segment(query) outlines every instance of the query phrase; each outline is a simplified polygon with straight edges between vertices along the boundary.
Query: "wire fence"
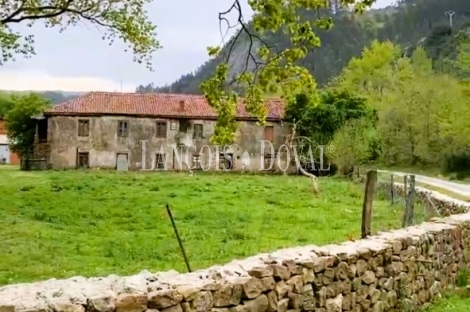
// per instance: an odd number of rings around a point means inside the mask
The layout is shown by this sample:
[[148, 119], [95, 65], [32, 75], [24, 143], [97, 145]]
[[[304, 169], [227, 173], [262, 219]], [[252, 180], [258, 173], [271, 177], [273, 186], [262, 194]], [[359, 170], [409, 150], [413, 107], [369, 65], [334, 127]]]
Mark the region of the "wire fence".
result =
[[414, 180], [414, 176], [410, 175], [411, 176], [402, 177], [403, 180], [399, 182], [394, 181], [394, 178], [391, 174], [389, 181], [382, 179], [378, 181], [375, 194], [376, 198], [380, 200], [389, 201], [392, 208], [394, 208], [402, 212], [402, 226], [407, 226], [424, 222], [436, 217], [441, 217], [441, 203], [435, 202], [428, 192], [420, 188], [415, 186]]

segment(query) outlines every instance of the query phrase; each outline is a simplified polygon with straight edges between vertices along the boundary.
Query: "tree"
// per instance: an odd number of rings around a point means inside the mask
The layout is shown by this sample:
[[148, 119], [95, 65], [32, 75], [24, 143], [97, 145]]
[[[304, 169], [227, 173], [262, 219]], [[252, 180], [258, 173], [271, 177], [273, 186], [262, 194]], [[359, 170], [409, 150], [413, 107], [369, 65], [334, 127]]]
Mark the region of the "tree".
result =
[[430, 33], [426, 38], [423, 43], [423, 45], [427, 52], [429, 57], [435, 61], [446, 58], [452, 58], [452, 54], [455, 54], [455, 50], [456, 42], [452, 29], [449, 25], [440, 25], [433, 28]]
[[[329, 163], [330, 159], [324, 155], [326, 145], [331, 143], [336, 133], [348, 122], [360, 119], [366, 120], [371, 127], [375, 127], [375, 121], [376, 117], [375, 112], [366, 104], [364, 99], [348, 92], [332, 89], [328, 89], [320, 94], [319, 99], [315, 99], [313, 103], [310, 98], [304, 94], [299, 94], [296, 98], [295, 102], [289, 104], [285, 114], [285, 121], [295, 126], [290, 137], [290, 146], [294, 145], [299, 147], [295, 152], [299, 155], [295, 162], [300, 162], [304, 168], [308, 168], [314, 171], [318, 171], [317, 175], [321, 175], [321, 170], [317, 170], [321, 164], [321, 160], [324, 163]], [[327, 174], [334, 174], [338, 165], [334, 162]], [[314, 184], [314, 190], [318, 189], [318, 185]], [[374, 155], [373, 148], [371, 148], [371, 155]], [[307, 175], [304, 171], [300, 172]], [[314, 167], [311, 166], [314, 161]]]
[[461, 106], [457, 109], [453, 109], [450, 113], [449, 119], [444, 125], [444, 130], [446, 147], [443, 151], [444, 155], [441, 160], [441, 171], [444, 173], [456, 173], [458, 178], [464, 178], [470, 174], [469, 163], [470, 165], [470, 130], [464, 116], [468, 116], [470, 112], [470, 26], [468, 25], [461, 29], [457, 35], [456, 62], [454, 62], [455, 75], [458, 79], [463, 95], [460, 99]]
[[[213, 142], [221, 144], [233, 142], [237, 126], [234, 118], [239, 97], [235, 91], [231, 91], [228, 87], [235, 85], [240, 86], [245, 90], [245, 106], [248, 111], [259, 119], [260, 123], [264, 124], [267, 113], [264, 98], [264, 94], [277, 92], [280, 88], [284, 98], [290, 103], [300, 91], [310, 96], [316, 94], [316, 84], [315, 80], [307, 69], [297, 64], [301, 60], [305, 58], [309, 50], [320, 45], [320, 40], [313, 30], [314, 27], [325, 30], [332, 28], [332, 18], [328, 16], [310, 20], [302, 19], [300, 12], [312, 10], [328, 10], [329, 1], [323, 0], [312, 1], [294, 0], [286, 2], [274, 0], [248, 1], [254, 13], [252, 22], [253, 32], [244, 23], [239, 0], [235, 0], [231, 8], [226, 12], [220, 14], [219, 19], [223, 21], [227, 21], [225, 16], [233, 11], [238, 11], [238, 21], [241, 28], [231, 41], [232, 46], [236, 43], [239, 37], [243, 35], [249, 38], [250, 46], [246, 69], [234, 79], [228, 79], [229, 66], [227, 61], [218, 65], [213, 76], [201, 85], [201, 89], [209, 103], [218, 113], [218, 117]], [[290, 47], [280, 51], [275, 47], [267, 45], [258, 35], [264, 32], [275, 32], [282, 29], [290, 38]], [[342, 5], [354, 5], [356, 10], [361, 12], [375, 1], [371, 0], [341, 0]], [[257, 56], [250, 50], [255, 41], [262, 43]], [[208, 48], [209, 56], [218, 56], [220, 48]], [[253, 72], [249, 72], [248, 68], [250, 64], [256, 68]]]
[[33, 151], [34, 141], [36, 130], [36, 121], [31, 117], [41, 113], [46, 107], [50, 105], [49, 101], [45, 99], [38, 94], [34, 93], [29, 94], [20, 96], [16, 95], [12, 95], [13, 106], [6, 116], [6, 121], [5, 125], [9, 135], [9, 142], [11, 149], [21, 157], [27, 157], [31, 155]]
[[359, 94], [367, 100], [368, 104], [377, 109], [381, 108], [377, 105], [382, 102], [388, 91], [394, 88], [400, 81], [396, 73], [397, 67], [392, 66], [400, 59], [401, 53], [400, 47], [390, 42], [383, 42], [373, 41], [369, 47], [364, 48], [360, 58], [352, 58], [339, 77], [331, 83], [335, 88], [349, 92], [355, 92]]
[[456, 64], [458, 76], [465, 89], [470, 91], [470, 26], [467, 27], [462, 29], [457, 36], [458, 42], [456, 51], [457, 53], [457, 60]]
[[4, 118], [5, 116], [11, 108], [12, 108], [13, 104], [11, 97], [9, 95], [0, 93], [0, 118]]
[[419, 164], [424, 165], [439, 165], [443, 150], [447, 148], [445, 140], [448, 125], [463, 122], [462, 117], [455, 119], [451, 116], [453, 111], [462, 113], [464, 107], [462, 90], [457, 80], [448, 75], [434, 72], [432, 61], [422, 48], [417, 48], [410, 58], [401, 58], [396, 74], [400, 81], [387, 95], [387, 99], [383, 101], [382, 108], [383, 116], [380, 128], [382, 137], [387, 141], [383, 143], [384, 153], [384, 159], [388, 164], [397, 163], [409, 165]]
[[152, 0], [39, 0], [32, 1], [26, 0], [5, 0], [1, 2], [0, 21], [0, 46], [1, 52], [0, 65], [14, 58], [14, 54], [22, 54], [26, 56], [34, 55], [34, 38], [30, 35], [24, 35], [14, 31], [12, 25], [20, 23], [26, 23], [31, 26], [38, 21], [44, 21], [47, 27], [54, 27], [63, 30], [80, 22], [88, 22], [98, 26], [105, 30], [103, 38], [108, 40], [112, 43], [116, 38], [122, 39], [128, 46], [134, 54], [134, 60], [139, 63], [144, 63], [147, 67], [151, 68], [152, 53], [160, 48], [155, 31], [156, 27], [150, 22], [144, 9], [144, 5]]
[[285, 113], [285, 119], [287, 122], [296, 123], [298, 135], [309, 138], [312, 142], [322, 145], [329, 143], [333, 138], [336, 131], [344, 125], [346, 121], [365, 117], [370, 118], [371, 122], [374, 117], [375, 113], [366, 103], [365, 99], [345, 90], [326, 89], [324, 92], [320, 93], [319, 98], [312, 101], [309, 97], [304, 94], [297, 95], [295, 101], [289, 104]]
[[[314, 76], [318, 86], [323, 86], [340, 73], [353, 56], [359, 56], [365, 46], [369, 46], [373, 39], [384, 41], [389, 40], [406, 48], [409, 56], [416, 46], [422, 44], [428, 49], [426, 42], [433, 28], [440, 24], [448, 25], [448, 16], [442, 13], [451, 8], [457, 12], [454, 16], [454, 29], [458, 29], [463, 24], [469, 20], [470, 2], [459, 0], [428, 0], [426, 1], [401, 1], [398, 6], [371, 10], [359, 17], [346, 9], [339, 14], [333, 15], [328, 9], [307, 11], [301, 9], [301, 21], [310, 20], [315, 20], [320, 16], [331, 16], [334, 26], [331, 30], [316, 29], [315, 33], [320, 38], [322, 45], [313, 49], [309, 49], [305, 57], [295, 64], [306, 68]], [[281, 51], [287, 48], [291, 48], [290, 35], [281, 29], [275, 32], [253, 33], [252, 23], [247, 21], [246, 26], [254, 36], [239, 36], [234, 44], [230, 40], [221, 50], [218, 57], [210, 59], [193, 73], [184, 74], [171, 85], [154, 88], [155, 92], [164, 92], [201, 94], [200, 84], [209, 78], [215, 70], [216, 66], [222, 62], [229, 64], [229, 73], [227, 77], [227, 83], [233, 80], [232, 73], [243, 73], [247, 66], [245, 57], [247, 48], [252, 46], [251, 55], [259, 62], [256, 56], [257, 45], [268, 46]], [[441, 46], [436, 49], [445, 52], [453, 47], [446, 42], [433, 42]], [[327, 1], [331, 3], [339, 3], [335, 0]], [[247, 63], [254, 65], [253, 59]], [[434, 46], [429, 46], [431, 53]]]
[[381, 160], [388, 165], [400, 165], [405, 166], [419, 164], [437, 166], [442, 161], [446, 154], [452, 154], [455, 149], [459, 150], [468, 145], [468, 132], [465, 117], [468, 113], [468, 105], [458, 80], [447, 74], [434, 71], [432, 59], [427, 56], [423, 48], [419, 47], [410, 55], [400, 53], [400, 48], [390, 43], [380, 43], [374, 42], [370, 48], [366, 48], [360, 59], [353, 59], [348, 65], [341, 76], [335, 81], [335, 87], [339, 89], [356, 91], [367, 100], [368, 105], [377, 110], [378, 116], [377, 130], [381, 148]]
[[341, 174], [352, 177], [355, 167], [366, 162], [373, 156], [375, 152], [372, 147], [377, 138], [378, 133], [371, 123], [369, 119], [365, 118], [347, 120], [344, 125], [339, 129], [335, 133], [332, 141], [330, 142], [335, 148], [328, 151], [327, 157], [337, 165]]

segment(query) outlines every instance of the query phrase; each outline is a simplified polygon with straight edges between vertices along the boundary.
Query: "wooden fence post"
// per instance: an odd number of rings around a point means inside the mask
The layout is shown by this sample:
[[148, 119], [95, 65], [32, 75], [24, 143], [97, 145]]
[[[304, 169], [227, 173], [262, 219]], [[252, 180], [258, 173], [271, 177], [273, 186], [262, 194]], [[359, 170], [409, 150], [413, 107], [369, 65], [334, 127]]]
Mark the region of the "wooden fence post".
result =
[[410, 186], [408, 195], [405, 201], [405, 209], [403, 221], [403, 227], [409, 226], [413, 224], [414, 212], [414, 204], [415, 184], [415, 175], [410, 175]]
[[391, 205], [395, 204], [394, 203], [394, 176], [392, 173], [391, 175], [390, 189], [391, 195]]
[[403, 178], [403, 182], [404, 188], [403, 190], [405, 194], [405, 201], [407, 196], [408, 198], [408, 177], [406, 174]]
[[166, 209], [171, 221], [175, 234], [176, 237], [178, 242], [184, 259], [188, 272], [192, 272], [190, 266], [189, 262], [187, 257], [181, 240], [177, 230], [176, 225], [169, 206], [170, 205], [166, 204]]
[[371, 221], [372, 216], [373, 200], [376, 182], [377, 182], [377, 170], [369, 170], [367, 174], [365, 186], [365, 194], [364, 198], [362, 216], [361, 237], [364, 238], [371, 235]]
[[408, 185], [408, 177], [406, 174], [404, 177], [404, 194], [405, 204], [406, 202], [407, 195]]

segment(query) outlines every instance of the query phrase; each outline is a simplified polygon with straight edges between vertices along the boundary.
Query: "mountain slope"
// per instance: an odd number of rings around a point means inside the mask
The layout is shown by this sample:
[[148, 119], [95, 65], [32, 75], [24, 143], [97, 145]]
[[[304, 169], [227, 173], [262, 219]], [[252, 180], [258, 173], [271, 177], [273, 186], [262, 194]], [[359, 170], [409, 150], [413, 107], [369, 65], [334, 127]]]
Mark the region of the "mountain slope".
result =
[[18, 91], [4, 90], [0, 90], [0, 94], [8, 95], [11, 94], [24, 94], [33, 92], [36, 93], [40, 94], [45, 98], [49, 100], [52, 104], [58, 104], [77, 97], [85, 93], [86, 92], [80, 92], [58, 91]]
[[[342, 11], [335, 14], [328, 12], [322, 12], [332, 16], [335, 24], [331, 31], [317, 31], [323, 43], [321, 47], [310, 52], [301, 64], [310, 70], [319, 84], [323, 85], [340, 72], [352, 57], [359, 56], [363, 49], [376, 39], [383, 41], [389, 40], [406, 48], [413, 48], [417, 42], [421, 42], [437, 27], [449, 25], [449, 17], [444, 13], [452, 9], [455, 13], [453, 17], [453, 28], [459, 28], [464, 24], [470, 21], [470, 1], [454, 0], [401, 0], [396, 7], [389, 7], [385, 9], [372, 10], [361, 16]], [[155, 87], [151, 84], [137, 87], [137, 92], [165, 92], [180, 93], [200, 93], [199, 84], [211, 76], [215, 68], [224, 59], [223, 56], [208, 61], [194, 72], [184, 75], [169, 86]], [[235, 44], [229, 59], [232, 74], [242, 72], [248, 52], [247, 48], [249, 44], [246, 37], [242, 37]], [[280, 32], [272, 34], [264, 35], [263, 40], [268, 44], [283, 49], [289, 46], [289, 39]], [[304, 17], [308, 19], [316, 19], [316, 13], [306, 13]], [[227, 53], [227, 47], [222, 51]]]

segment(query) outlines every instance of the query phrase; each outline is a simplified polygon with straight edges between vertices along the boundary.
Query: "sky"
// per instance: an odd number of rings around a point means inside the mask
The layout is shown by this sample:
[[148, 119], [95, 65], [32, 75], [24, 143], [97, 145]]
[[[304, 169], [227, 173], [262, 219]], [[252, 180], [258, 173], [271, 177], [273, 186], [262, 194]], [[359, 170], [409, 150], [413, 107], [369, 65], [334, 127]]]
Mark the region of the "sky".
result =
[[[102, 31], [94, 26], [84, 23], [69, 28], [60, 34], [58, 29], [49, 29], [38, 23], [31, 28], [24, 24], [16, 24], [13, 28], [24, 34], [32, 34], [35, 38], [35, 55], [27, 59], [19, 56], [0, 67], [0, 90], [33, 90], [37, 91], [50, 90], [75, 91], [111, 91], [134, 92], [138, 85], [152, 83], [158, 87], [174, 81], [182, 75], [192, 72], [208, 60], [206, 47], [219, 45], [223, 43], [218, 20], [218, 13], [227, 10], [234, 0], [155, 0], [147, 6], [149, 17], [157, 26], [157, 36], [163, 48], [157, 51], [153, 56], [154, 73], [134, 62], [131, 52], [124, 52], [126, 46], [118, 41], [110, 47], [108, 42], [102, 40]], [[249, 19], [252, 13], [246, 1], [242, 1], [244, 18]], [[392, 4], [395, 0], [376, 0], [375, 9]], [[235, 15], [231, 15], [231, 21], [235, 21]]]

